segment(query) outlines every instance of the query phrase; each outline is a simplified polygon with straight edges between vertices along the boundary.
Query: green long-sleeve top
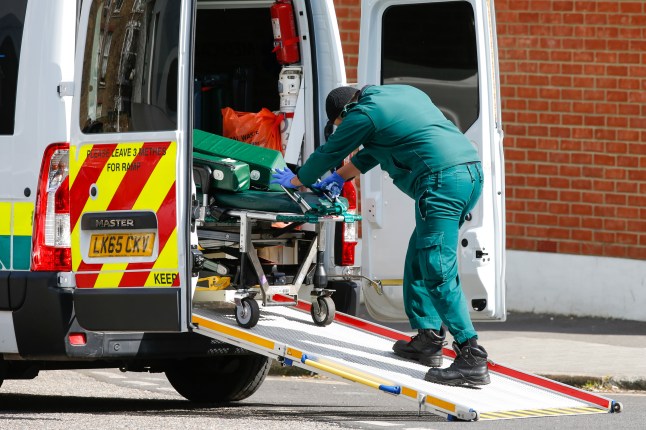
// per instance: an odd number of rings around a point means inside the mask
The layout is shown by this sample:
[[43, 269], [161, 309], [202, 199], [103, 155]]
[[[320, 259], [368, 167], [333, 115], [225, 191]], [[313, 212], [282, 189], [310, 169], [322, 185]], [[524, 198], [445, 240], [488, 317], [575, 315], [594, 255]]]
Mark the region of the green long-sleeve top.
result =
[[298, 172], [298, 178], [304, 185], [310, 185], [327, 171], [339, 165], [352, 151], [364, 145], [350, 160], [363, 174], [379, 164], [390, 176], [398, 188], [413, 198], [415, 181], [421, 176], [457, 165], [480, 160], [477, 150], [452, 122], [447, 119], [424, 92], [408, 85], [370, 86], [363, 91], [357, 103], [348, 109], [342, 122], [324, 145], [320, 146], [307, 160]]

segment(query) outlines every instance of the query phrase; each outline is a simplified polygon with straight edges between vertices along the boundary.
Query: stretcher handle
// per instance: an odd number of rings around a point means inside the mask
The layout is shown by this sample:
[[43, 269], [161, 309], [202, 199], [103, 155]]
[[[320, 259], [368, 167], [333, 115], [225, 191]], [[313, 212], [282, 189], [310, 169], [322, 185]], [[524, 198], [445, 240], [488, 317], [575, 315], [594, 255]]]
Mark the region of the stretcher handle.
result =
[[289, 196], [301, 209], [304, 213], [306, 213], [312, 210], [311, 206], [306, 202], [304, 198], [299, 195], [296, 191], [289, 189], [282, 185], [281, 186], [281, 187]]
[[[341, 207], [343, 212], [346, 212], [348, 208], [338, 199], [338, 195], [333, 197], [329, 191], [319, 188], [311, 187], [309, 188], [317, 194], [321, 195], [327, 199], [330, 203], [335, 204], [339, 204]], [[316, 183], [322, 182], [321, 181], [321, 180], [317, 179]]]

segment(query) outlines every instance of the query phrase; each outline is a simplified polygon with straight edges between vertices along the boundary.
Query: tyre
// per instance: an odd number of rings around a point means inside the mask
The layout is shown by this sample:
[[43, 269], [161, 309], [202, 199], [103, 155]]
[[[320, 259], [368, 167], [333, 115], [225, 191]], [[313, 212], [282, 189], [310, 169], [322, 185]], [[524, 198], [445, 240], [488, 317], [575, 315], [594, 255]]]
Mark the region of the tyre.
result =
[[251, 298], [243, 298], [240, 306], [236, 306], [235, 315], [236, 320], [239, 325], [244, 328], [251, 328], [255, 326], [258, 322], [260, 313], [259, 306], [256, 300]]
[[331, 297], [318, 297], [317, 300], [319, 309], [317, 313], [314, 306], [311, 307], [311, 315], [313, 320], [316, 325], [321, 326], [327, 326], [333, 322], [336, 310], [335, 308], [335, 304]]
[[199, 403], [224, 403], [243, 400], [255, 393], [265, 379], [270, 367], [270, 360], [263, 356], [254, 354], [252, 355], [240, 355], [190, 359], [180, 361], [174, 366], [165, 372], [168, 380], [175, 390], [189, 401]]

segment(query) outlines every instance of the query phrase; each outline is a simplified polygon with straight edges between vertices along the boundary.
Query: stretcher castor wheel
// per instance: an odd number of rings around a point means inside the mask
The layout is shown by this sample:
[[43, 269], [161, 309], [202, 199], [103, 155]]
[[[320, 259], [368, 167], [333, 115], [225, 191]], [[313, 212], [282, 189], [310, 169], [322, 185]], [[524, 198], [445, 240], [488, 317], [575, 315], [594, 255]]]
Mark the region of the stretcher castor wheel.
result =
[[255, 326], [258, 322], [260, 313], [258, 304], [256, 300], [247, 297], [241, 300], [241, 305], [236, 305], [235, 317], [238, 324], [239, 325], [244, 328], [251, 328]]
[[313, 320], [316, 325], [321, 326], [326, 326], [332, 323], [334, 319], [336, 309], [335, 308], [335, 304], [331, 297], [327, 296], [322, 297], [318, 297], [315, 301], [312, 302], [311, 311], [311, 315]]

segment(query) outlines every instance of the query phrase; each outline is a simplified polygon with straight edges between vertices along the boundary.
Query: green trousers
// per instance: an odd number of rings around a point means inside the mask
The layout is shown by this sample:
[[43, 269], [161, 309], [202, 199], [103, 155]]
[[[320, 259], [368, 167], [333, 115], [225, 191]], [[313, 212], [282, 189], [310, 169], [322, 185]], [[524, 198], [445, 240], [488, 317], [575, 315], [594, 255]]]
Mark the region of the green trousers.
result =
[[468, 305], [460, 284], [458, 272], [457, 250], [459, 230], [466, 217], [476, 204], [482, 192], [483, 177], [481, 164], [477, 162], [455, 166], [420, 178], [415, 186], [416, 206], [416, 225], [409, 242], [405, 264], [403, 281], [405, 310], [413, 329], [440, 329], [442, 324], [446, 326], [456, 342], [461, 343], [477, 335], [470, 318]]

